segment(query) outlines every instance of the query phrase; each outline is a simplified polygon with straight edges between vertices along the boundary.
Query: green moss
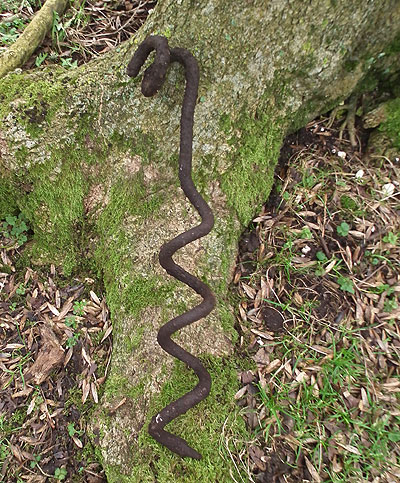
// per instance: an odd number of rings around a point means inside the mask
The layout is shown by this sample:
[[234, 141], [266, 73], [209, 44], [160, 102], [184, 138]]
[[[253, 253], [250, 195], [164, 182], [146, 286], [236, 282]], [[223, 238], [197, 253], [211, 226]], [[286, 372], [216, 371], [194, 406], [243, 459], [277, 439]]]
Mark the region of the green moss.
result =
[[125, 301], [125, 306], [129, 313], [134, 316], [138, 316], [144, 307], [164, 305], [166, 298], [173, 293], [177, 282], [164, 283], [161, 277], [154, 276], [145, 278], [136, 276], [132, 278], [128, 286], [120, 298]]
[[[127, 377], [113, 373], [107, 379], [105, 387], [104, 395], [108, 400], [112, 400], [115, 398], [130, 397], [134, 402], [143, 393], [145, 386], [148, 382], [152, 375], [148, 374], [141, 379], [137, 384], [133, 385]], [[104, 418], [101, 419], [105, 422], [107, 421]]]
[[145, 328], [143, 327], [138, 327], [134, 334], [131, 334], [133, 335], [127, 337], [126, 346], [127, 353], [128, 352], [132, 352], [139, 347], [143, 338], [143, 336]]
[[[139, 450], [135, 453], [132, 471], [129, 476], [123, 475], [118, 467], [106, 468], [107, 478], [109, 482], [150, 482], [157, 481], [161, 483], [178, 482], [193, 483], [213, 481], [226, 482], [231, 481], [229, 470], [233, 467], [225, 446], [227, 445], [234, 450], [229, 438], [234, 435], [236, 445], [246, 434], [243, 418], [239, 417], [234, 401], [234, 395], [238, 387], [237, 372], [234, 360], [208, 357], [203, 362], [211, 374], [213, 383], [210, 395], [207, 399], [167, 426], [168, 430], [181, 436], [202, 454], [203, 459], [199, 461], [180, 458], [152, 439], [147, 432], [147, 421], [138, 438]], [[154, 398], [148, 412], [148, 420], [163, 407], [194, 387], [198, 378], [180, 362], [176, 362], [175, 367], [169, 379], [164, 385], [158, 398]], [[145, 455], [152, 455], [151, 460]]]
[[[157, 276], [149, 277], [136, 276], [132, 274], [123, 285], [118, 281], [119, 273], [116, 269], [128, 270], [126, 263], [131, 264], [127, 258], [123, 266], [108, 266], [108, 262], [105, 263], [104, 274], [104, 278], [107, 291], [107, 302], [111, 312], [115, 314], [119, 312], [122, 306], [125, 311], [133, 316], [139, 316], [142, 310], [146, 307], [163, 305], [167, 296], [173, 294], [176, 284], [175, 282], [163, 283], [162, 278]], [[140, 341], [140, 336], [137, 332], [126, 344], [130, 347]], [[111, 258], [113, 253], [109, 253]]]
[[[52, 261], [62, 261], [65, 274], [70, 274], [78, 263], [83, 231], [84, 221], [83, 199], [86, 193], [87, 184], [78, 165], [80, 159], [77, 151], [66, 154], [66, 151], [53, 151], [53, 158], [45, 165], [40, 165], [26, 173], [24, 181], [32, 184], [33, 190], [19, 201], [19, 207], [27, 217], [34, 232], [34, 239], [35, 243], [32, 250], [32, 256], [44, 256]], [[54, 176], [49, 176], [49, 170], [54, 170]]]
[[0, 80], [0, 119], [5, 119], [9, 113], [22, 125], [26, 127], [33, 137], [37, 137], [42, 130], [37, 125], [45, 121], [49, 124], [63, 101], [64, 101], [67, 91], [58, 78], [37, 79], [34, 75], [28, 75], [10, 74]]
[[389, 46], [385, 49], [385, 53], [389, 55], [392, 54], [396, 54], [400, 53], [400, 34], [398, 34]]
[[106, 384], [106, 388], [105, 393], [113, 397], [125, 396], [131, 385], [127, 377], [121, 375], [117, 376], [114, 374], [108, 377]]
[[11, 181], [6, 178], [0, 178], [0, 220], [4, 219], [7, 215], [11, 214], [15, 214], [18, 210], [15, 194], [15, 190], [12, 185]]
[[380, 125], [379, 130], [383, 131], [393, 142], [394, 146], [400, 150], [400, 98], [397, 98], [388, 102], [386, 106], [387, 118], [384, 122]]
[[229, 338], [233, 345], [237, 342], [239, 336], [237, 332], [234, 327], [235, 321], [234, 316], [232, 310], [228, 304], [220, 302], [217, 307], [220, 322], [222, 328]]
[[141, 162], [143, 166], [147, 165], [152, 160], [157, 158], [157, 143], [154, 138], [150, 133], [144, 133], [140, 130], [132, 131], [132, 136], [128, 138], [115, 130], [110, 139], [113, 145], [117, 147], [122, 152], [130, 153], [133, 155], [137, 155], [141, 157]]
[[65, 414], [68, 414], [71, 407], [75, 407], [79, 412], [81, 414], [85, 413], [87, 412], [83, 402], [82, 404], [82, 391], [77, 387], [73, 387], [68, 390], [68, 397], [66, 398], [65, 405]]
[[219, 125], [220, 129], [226, 134], [230, 134], [232, 127], [231, 119], [229, 115], [230, 114], [223, 113], [225, 114], [221, 115]]
[[[100, 216], [97, 225], [97, 229], [100, 241], [95, 252], [95, 258], [99, 267], [102, 267], [102, 273], [107, 291], [107, 301], [112, 311], [117, 310], [123, 305], [127, 311], [134, 315], [138, 315], [143, 308], [150, 305], [156, 305], [162, 302], [171, 289], [171, 285], [162, 285], [158, 277], [146, 278], [134, 275], [134, 268], [132, 264], [132, 257], [131, 242], [128, 238], [125, 225], [128, 217], [136, 217], [145, 219], [156, 214], [162, 202], [162, 196], [159, 192], [156, 184], [152, 186], [150, 194], [143, 182], [143, 172], [139, 172], [132, 179], [117, 181], [113, 186], [110, 193], [110, 201]], [[120, 280], [121, 274], [125, 274], [125, 283]], [[127, 280], [126, 275], [130, 273], [133, 275]]]
[[250, 118], [247, 114], [243, 114], [236, 127], [240, 130], [240, 137], [236, 136], [235, 143], [238, 147], [232, 158], [231, 168], [224, 175], [222, 181], [222, 188], [227, 196], [228, 204], [234, 208], [241, 223], [245, 226], [249, 223], [258, 207], [267, 199], [273, 183], [273, 172], [285, 131], [276, 119], [272, 122], [270, 117], [265, 114], [261, 114], [258, 119]]

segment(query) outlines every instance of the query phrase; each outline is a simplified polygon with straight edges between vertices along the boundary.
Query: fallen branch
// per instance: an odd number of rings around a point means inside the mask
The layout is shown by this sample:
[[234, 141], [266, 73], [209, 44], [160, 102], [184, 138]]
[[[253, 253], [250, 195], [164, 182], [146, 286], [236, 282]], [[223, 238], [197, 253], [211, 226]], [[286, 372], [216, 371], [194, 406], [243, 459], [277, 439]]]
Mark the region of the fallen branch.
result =
[[65, 10], [68, 0], [47, 0], [38, 13], [34, 16], [32, 20], [17, 40], [5, 52], [0, 55], [0, 78], [4, 77], [7, 73], [21, 66], [26, 62], [43, 40], [52, 25], [54, 12], [56, 12], [61, 15]]

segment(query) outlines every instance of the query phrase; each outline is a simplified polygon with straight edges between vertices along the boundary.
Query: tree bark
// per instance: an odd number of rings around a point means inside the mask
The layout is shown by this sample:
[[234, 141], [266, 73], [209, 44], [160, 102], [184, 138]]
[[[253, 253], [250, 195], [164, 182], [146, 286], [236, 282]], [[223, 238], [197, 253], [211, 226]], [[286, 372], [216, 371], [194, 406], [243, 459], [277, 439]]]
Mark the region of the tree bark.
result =
[[[293, 0], [204, 2], [161, 0], [137, 36], [114, 51], [76, 70], [46, 69], [29, 73], [11, 73], [0, 81], [0, 217], [19, 208], [29, 218], [35, 237], [27, 252], [37, 262], [60, 262], [67, 274], [85, 265], [102, 276], [113, 318], [114, 330], [113, 359], [102, 402], [92, 427], [110, 482], [229, 481], [236, 470], [228, 454], [246, 434], [233, 402], [236, 380], [233, 346], [235, 339], [234, 322], [227, 293], [239, 235], [266, 199], [273, 182], [274, 167], [284, 135], [347, 98], [382, 56], [390, 66], [399, 60], [397, 46], [400, 30], [400, 4], [396, 0], [310, 1]], [[189, 289], [171, 280], [158, 265], [157, 254], [162, 243], [197, 223], [197, 217], [179, 189], [177, 173], [180, 110], [184, 80], [180, 67], [171, 67], [164, 86], [155, 98], [142, 98], [138, 79], [130, 80], [124, 71], [138, 44], [149, 34], [166, 35], [171, 46], [187, 47], [196, 57], [200, 66], [200, 92], [195, 114], [193, 167], [195, 182], [215, 212], [216, 224], [212, 234], [182, 250], [175, 260], [211, 285], [218, 298], [218, 307], [208, 318], [181, 332], [179, 340], [186, 349], [202, 357], [213, 378], [213, 389], [207, 400], [185, 415], [171, 428], [205, 456], [201, 462], [182, 460], [151, 440], [146, 431], [148, 420], [167, 403], [196, 384], [184, 367], [177, 365], [156, 345], [156, 333], [161, 323], [193, 306], [198, 300]], [[113, 408], [126, 396], [126, 402], [114, 412]]]

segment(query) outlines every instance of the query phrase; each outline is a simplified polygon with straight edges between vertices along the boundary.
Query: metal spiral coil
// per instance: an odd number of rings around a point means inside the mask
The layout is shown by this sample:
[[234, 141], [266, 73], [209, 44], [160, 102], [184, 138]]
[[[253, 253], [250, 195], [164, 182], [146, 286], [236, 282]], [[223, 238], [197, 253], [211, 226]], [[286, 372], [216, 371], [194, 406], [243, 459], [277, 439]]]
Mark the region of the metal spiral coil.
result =
[[162, 87], [169, 64], [175, 62], [182, 64], [185, 70], [186, 84], [181, 114], [180, 129], [179, 176], [182, 190], [200, 215], [202, 220], [200, 224], [179, 235], [161, 247], [158, 260], [168, 274], [186, 284], [202, 296], [203, 301], [187, 312], [167, 322], [158, 332], [157, 341], [164, 350], [193, 369], [199, 380], [195, 388], [167, 406], [151, 419], [148, 430], [153, 438], [180, 456], [201, 459], [201, 454], [189, 446], [184, 439], [165, 430], [165, 426], [174, 419], [188, 411], [208, 396], [211, 386], [211, 377], [199, 359], [195, 357], [174, 342], [170, 337], [177, 331], [207, 316], [215, 306], [215, 298], [209, 287], [173, 261], [172, 257], [176, 251], [190, 243], [208, 234], [213, 227], [214, 219], [211, 209], [196, 189], [191, 176], [192, 164], [192, 150], [194, 111], [197, 98], [199, 79], [199, 71], [197, 61], [188, 50], [181, 48], [169, 48], [167, 39], [161, 36], [148, 36], [138, 48], [128, 66], [127, 73], [130, 77], [136, 77], [149, 54], [155, 49], [155, 61], [145, 70], [141, 88], [143, 95], [147, 97], [154, 95]]

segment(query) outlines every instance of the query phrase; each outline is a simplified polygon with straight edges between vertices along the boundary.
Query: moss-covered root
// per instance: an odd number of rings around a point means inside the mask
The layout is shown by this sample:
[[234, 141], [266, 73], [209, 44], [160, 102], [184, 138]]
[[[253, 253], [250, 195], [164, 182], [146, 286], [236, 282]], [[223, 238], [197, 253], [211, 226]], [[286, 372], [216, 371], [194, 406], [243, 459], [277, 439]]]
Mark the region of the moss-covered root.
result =
[[21, 35], [13, 45], [0, 56], [0, 78], [22, 65], [26, 62], [43, 40], [45, 36], [52, 26], [54, 13], [62, 14], [66, 7], [68, 0], [47, 0], [38, 13], [37, 13]]

